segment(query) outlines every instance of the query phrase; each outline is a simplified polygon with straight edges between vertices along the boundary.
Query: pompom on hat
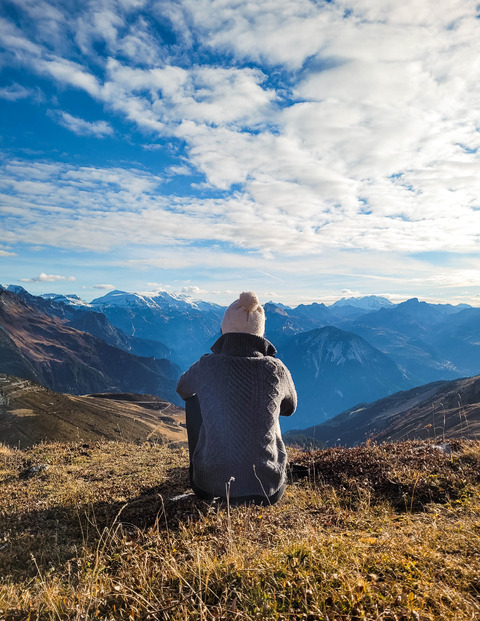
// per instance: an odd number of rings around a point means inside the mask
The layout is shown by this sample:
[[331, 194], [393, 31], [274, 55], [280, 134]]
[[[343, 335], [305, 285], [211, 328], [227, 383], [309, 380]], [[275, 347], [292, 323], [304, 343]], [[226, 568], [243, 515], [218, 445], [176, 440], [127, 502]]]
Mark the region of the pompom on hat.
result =
[[263, 337], [265, 330], [265, 315], [263, 307], [260, 305], [257, 295], [253, 292], [241, 292], [239, 299], [234, 301], [226, 310], [221, 323], [221, 328], [222, 334], [231, 333], [246, 333]]

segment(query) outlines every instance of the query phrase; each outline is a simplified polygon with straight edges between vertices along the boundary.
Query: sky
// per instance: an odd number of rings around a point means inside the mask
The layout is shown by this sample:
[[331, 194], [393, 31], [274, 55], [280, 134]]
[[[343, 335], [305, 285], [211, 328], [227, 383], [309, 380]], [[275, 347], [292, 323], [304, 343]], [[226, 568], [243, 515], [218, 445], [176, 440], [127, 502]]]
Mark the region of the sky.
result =
[[372, 294], [388, 296], [395, 303], [415, 296], [425, 301], [480, 304], [480, 5], [469, 0], [57, 0], [2, 0], [0, 7], [0, 283], [22, 285], [32, 293], [76, 293], [88, 301], [116, 289], [141, 292], [161, 289], [224, 304], [236, 298], [241, 290], [255, 290], [262, 301], [272, 300], [292, 305]]

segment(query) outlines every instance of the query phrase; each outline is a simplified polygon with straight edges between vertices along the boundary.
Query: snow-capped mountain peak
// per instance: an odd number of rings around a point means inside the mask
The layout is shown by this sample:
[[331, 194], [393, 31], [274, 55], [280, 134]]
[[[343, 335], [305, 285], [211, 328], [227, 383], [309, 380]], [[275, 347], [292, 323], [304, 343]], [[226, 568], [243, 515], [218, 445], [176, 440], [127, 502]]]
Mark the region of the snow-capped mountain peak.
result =
[[88, 307], [91, 305], [76, 294], [65, 294], [65, 295], [53, 293], [47, 293], [39, 296], [43, 299], [58, 303], [62, 303], [77, 307]]
[[118, 290], [114, 290], [99, 298], [92, 300], [91, 305], [100, 309], [108, 307], [125, 307], [158, 309], [197, 310], [201, 311], [222, 308], [218, 305], [206, 302], [193, 300], [187, 295], [180, 293], [170, 293], [161, 290], [150, 292], [127, 292]]
[[101, 297], [92, 300], [91, 305], [95, 307], [105, 308], [106, 307], [144, 307], [155, 308], [160, 305], [153, 299], [152, 294], [148, 295], [137, 293], [127, 292], [119, 290], [113, 290]]
[[370, 296], [343, 298], [331, 305], [331, 308], [337, 308], [345, 306], [351, 306], [368, 311], [378, 310], [382, 308], [387, 308], [394, 305], [391, 301], [384, 297], [380, 296], [370, 295]]
[[12, 293], [19, 294], [28, 294], [28, 293], [24, 287], [17, 285], [7, 285], [6, 287], [2, 286], [4, 289]]

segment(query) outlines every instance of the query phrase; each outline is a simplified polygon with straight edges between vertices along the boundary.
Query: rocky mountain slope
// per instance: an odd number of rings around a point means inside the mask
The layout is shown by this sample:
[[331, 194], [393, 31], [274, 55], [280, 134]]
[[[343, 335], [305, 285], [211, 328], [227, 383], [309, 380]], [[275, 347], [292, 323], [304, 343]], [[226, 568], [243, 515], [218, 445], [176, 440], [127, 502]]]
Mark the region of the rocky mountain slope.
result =
[[30, 447], [43, 441], [56, 442], [90, 442], [102, 439], [135, 442], [170, 442], [186, 444], [186, 435], [184, 410], [153, 395], [118, 394], [78, 396], [57, 393], [32, 382], [0, 373], [0, 439], [2, 444], [20, 448]]
[[418, 385], [434, 381], [475, 375], [480, 372], [480, 308], [472, 308], [467, 305], [431, 304], [413, 298], [397, 305], [388, 304], [378, 297], [378, 302], [368, 299], [362, 301], [344, 300], [327, 307], [320, 304], [303, 305], [290, 309], [271, 304], [267, 310], [266, 334], [281, 352], [284, 342], [292, 335], [322, 327], [333, 326], [360, 336], [377, 349], [391, 358]]
[[180, 370], [168, 360], [138, 357], [109, 345], [102, 340], [87, 333], [72, 328], [56, 317], [45, 315], [23, 301], [13, 293], [0, 289], [0, 372], [14, 375], [36, 381], [53, 390], [75, 394], [98, 392], [133, 392], [154, 394], [173, 402], [179, 402], [175, 389]]
[[395, 306], [367, 314], [347, 324], [345, 328], [363, 337], [373, 345], [391, 356], [414, 376], [418, 384], [441, 379], [452, 379], [460, 377], [476, 375], [480, 370], [480, 309], [457, 306], [428, 304], [414, 298]]
[[31, 295], [21, 286], [8, 286], [6, 290], [15, 294], [28, 305], [34, 308], [43, 314], [59, 318], [67, 325], [97, 337], [101, 339], [110, 345], [141, 357], [149, 357], [173, 359], [172, 351], [162, 343], [157, 340], [151, 340], [141, 339], [127, 334], [110, 323], [104, 314], [96, 310], [89, 304], [72, 294], [68, 296], [49, 294], [38, 296]]
[[437, 382], [398, 393], [369, 404], [360, 404], [338, 415], [324, 423], [298, 431], [290, 431], [285, 434], [285, 439], [290, 442], [309, 443], [309, 439], [313, 438], [316, 444], [352, 446], [362, 443], [369, 439], [376, 442], [399, 441], [414, 439], [433, 439], [440, 442], [454, 438], [465, 438], [476, 439], [480, 438], [480, 374], [478, 376], [451, 381]]

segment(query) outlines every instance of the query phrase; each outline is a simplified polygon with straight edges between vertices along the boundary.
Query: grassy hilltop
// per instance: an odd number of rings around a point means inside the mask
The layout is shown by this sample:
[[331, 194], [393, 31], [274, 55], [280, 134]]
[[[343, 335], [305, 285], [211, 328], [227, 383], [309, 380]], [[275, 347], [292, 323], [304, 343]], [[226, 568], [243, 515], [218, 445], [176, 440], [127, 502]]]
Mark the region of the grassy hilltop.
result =
[[184, 449], [146, 443], [142, 445], [116, 442], [41, 444], [25, 451], [0, 446], [0, 620], [53, 619], [153, 620], [188, 619], [293, 619], [470, 620], [480, 618], [480, 442], [455, 440], [443, 445], [415, 442], [301, 453], [291, 450], [291, 461], [304, 465], [307, 477], [291, 480], [283, 501], [272, 507], [215, 507], [188, 496], [188, 454]]

